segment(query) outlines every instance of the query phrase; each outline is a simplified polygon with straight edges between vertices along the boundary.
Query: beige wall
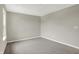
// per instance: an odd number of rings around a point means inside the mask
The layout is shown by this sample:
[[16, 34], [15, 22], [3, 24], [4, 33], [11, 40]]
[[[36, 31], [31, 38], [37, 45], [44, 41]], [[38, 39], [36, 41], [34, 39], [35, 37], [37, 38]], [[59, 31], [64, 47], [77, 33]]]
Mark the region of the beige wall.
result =
[[41, 19], [42, 22], [41, 23], [41, 36], [45, 37], [50, 38], [53, 40], [54, 40], [64, 43], [69, 44], [73, 46], [79, 47], [79, 5], [77, 5], [72, 7], [71, 7], [63, 9], [63, 10], [55, 12], [45, 16], [41, 17], [42, 21]]
[[36, 16], [27, 15], [15, 13], [7, 12], [7, 40], [10, 41], [18, 40], [26, 38], [26, 39], [34, 37], [40, 36], [40, 17]]

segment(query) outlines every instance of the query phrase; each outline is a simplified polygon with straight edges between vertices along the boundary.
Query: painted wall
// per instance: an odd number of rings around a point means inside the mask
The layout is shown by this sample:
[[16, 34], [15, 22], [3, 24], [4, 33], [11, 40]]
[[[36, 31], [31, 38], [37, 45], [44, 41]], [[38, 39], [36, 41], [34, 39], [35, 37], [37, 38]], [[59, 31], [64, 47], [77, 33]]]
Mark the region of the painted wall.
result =
[[52, 40], [58, 41], [64, 43], [69, 44], [73, 46], [79, 47], [79, 5], [75, 5], [75, 6], [63, 9], [63, 10], [52, 13], [45, 16], [41, 17], [42, 21], [41, 19], [41, 36], [43, 37], [50, 38]]
[[4, 53], [5, 49], [7, 43], [6, 40], [3, 40], [3, 10], [4, 6], [2, 5], [0, 5], [0, 54]]
[[26, 39], [34, 37], [40, 36], [40, 17], [36, 16], [27, 15], [15, 13], [7, 12], [7, 40], [9, 41], [13, 41], [22, 39], [26, 38]]

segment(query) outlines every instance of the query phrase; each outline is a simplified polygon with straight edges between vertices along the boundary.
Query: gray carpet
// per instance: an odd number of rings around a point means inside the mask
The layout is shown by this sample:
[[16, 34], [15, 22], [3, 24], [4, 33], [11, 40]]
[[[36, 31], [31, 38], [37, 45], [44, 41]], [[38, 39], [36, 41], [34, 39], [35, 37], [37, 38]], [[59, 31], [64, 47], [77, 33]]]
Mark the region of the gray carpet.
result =
[[79, 50], [65, 45], [55, 42], [42, 38], [34, 38], [36, 39], [27, 40], [16, 42], [10, 43], [9, 42], [5, 51], [5, 54], [78, 54], [79, 52]]

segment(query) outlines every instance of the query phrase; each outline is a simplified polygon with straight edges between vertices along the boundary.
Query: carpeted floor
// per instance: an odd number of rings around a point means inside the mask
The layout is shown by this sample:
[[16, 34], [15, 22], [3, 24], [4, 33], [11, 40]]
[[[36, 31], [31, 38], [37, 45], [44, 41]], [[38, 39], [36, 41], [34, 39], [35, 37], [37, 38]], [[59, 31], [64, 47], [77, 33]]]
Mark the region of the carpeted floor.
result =
[[5, 51], [5, 54], [78, 54], [79, 52], [79, 50], [65, 45], [55, 42], [42, 38], [37, 38], [33, 39], [27, 40], [16, 42], [10, 43], [9, 42]]

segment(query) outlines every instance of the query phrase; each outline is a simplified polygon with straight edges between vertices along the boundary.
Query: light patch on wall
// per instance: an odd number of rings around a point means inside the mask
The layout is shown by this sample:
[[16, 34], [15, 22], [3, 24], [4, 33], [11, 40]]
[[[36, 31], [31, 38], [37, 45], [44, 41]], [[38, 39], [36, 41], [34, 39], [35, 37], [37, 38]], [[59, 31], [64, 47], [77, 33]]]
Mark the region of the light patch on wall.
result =
[[4, 7], [3, 9], [3, 41], [7, 40], [6, 39], [6, 13]]
[[76, 26], [73, 26], [73, 28], [77, 30], [79, 28], [76, 24]]

